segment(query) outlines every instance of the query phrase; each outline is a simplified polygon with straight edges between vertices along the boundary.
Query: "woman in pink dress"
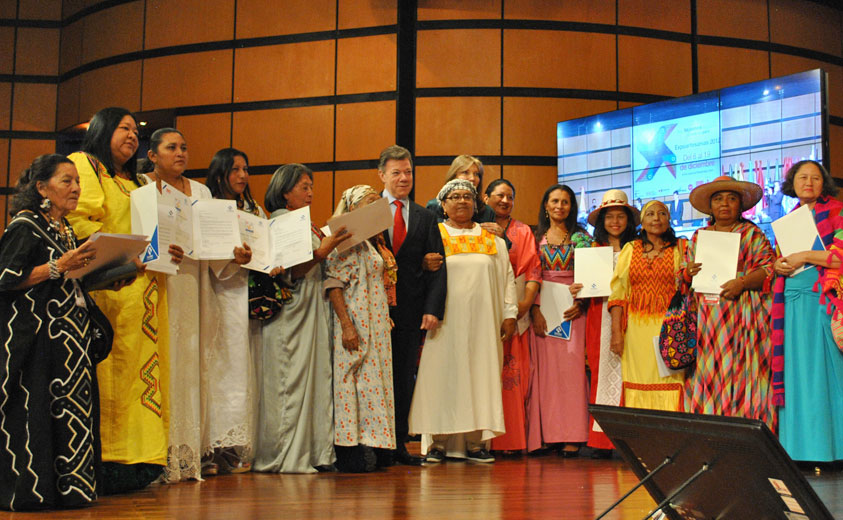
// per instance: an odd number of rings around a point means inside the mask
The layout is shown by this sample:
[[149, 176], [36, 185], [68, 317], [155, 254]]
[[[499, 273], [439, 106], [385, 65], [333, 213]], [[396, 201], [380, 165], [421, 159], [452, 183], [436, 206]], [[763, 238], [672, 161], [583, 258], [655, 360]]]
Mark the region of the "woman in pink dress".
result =
[[[563, 444], [560, 453], [566, 457], [578, 456], [579, 445], [588, 440], [587, 383], [585, 368], [585, 300], [575, 300], [574, 304], [564, 311], [563, 324], [548, 324], [537, 300], [531, 307], [533, 347], [531, 357], [531, 379], [527, 411], [528, 415], [527, 450], [532, 451], [554, 444]], [[536, 236], [542, 270], [542, 288], [555, 283], [569, 285], [573, 283], [574, 250], [578, 248], [591, 246], [592, 238], [577, 222], [578, 209], [575, 194], [568, 186], [556, 184], [547, 189], [541, 203]]]

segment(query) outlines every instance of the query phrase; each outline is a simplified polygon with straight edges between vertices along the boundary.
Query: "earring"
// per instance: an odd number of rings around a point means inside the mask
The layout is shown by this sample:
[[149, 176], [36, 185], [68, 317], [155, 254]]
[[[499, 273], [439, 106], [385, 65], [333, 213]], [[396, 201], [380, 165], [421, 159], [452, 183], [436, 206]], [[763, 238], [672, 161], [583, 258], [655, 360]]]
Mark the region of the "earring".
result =
[[47, 197], [43, 198], [40, 204], [40, 209], [44, 211], [49, 211], [52, 205], [51, 201]]
[[448, 218], [447, 214], [443, 209], [443, 215], [446, 220]]
[[545, 213], [546, 219], [550, 220], [549, 219], [549, 214], [547, 210], [545, 210]]

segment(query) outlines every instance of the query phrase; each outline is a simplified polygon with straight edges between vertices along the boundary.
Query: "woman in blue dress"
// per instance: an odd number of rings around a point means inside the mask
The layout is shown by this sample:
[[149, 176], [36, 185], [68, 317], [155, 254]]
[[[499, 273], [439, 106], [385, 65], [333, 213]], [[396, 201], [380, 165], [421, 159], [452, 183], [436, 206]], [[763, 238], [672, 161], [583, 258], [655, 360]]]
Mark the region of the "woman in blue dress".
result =
[[[826, 462], [843, 460], [843, 356], [831, 331], [832, 317], [839, 318], [837, 310], [843, 308], [843, 294], [839, 294], [841, 257], [843, 250], [843, 203], [833, 198], [838, 190], [831, 176], [818, 162], [801, 160], [788, 171], [782, 190], [785, 194], [799, 198], [799, 207], [808, 206], [811, 210], [825, 249], [820, 251], [802, 251], [778, 258], [774, 267], [779, 276], [774, 289], [773, 321], [774, 369], [773, 387], [775, 404], [779, 406], [779, 438], [787, 453], [795, 460]], [[815, 266], [798, 272], [806, 263]]]

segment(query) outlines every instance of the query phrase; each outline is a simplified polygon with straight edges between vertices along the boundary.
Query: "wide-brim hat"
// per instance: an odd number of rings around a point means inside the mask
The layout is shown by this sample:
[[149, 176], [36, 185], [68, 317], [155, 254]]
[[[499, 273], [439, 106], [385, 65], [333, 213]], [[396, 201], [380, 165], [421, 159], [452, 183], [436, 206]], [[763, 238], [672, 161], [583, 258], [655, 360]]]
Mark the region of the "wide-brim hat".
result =
[[711, 206], [710, 201], [712, 196], [717, 192], [728, 191], [737, 193], [741, 199], [741, 212], [746, 211], [756, 205], [763, 195], [763, 189], [758, 185], [751, 182], [735, 180], [731, 176], [726, 175], [718, 177], [709, 183], [698, 186], [692, 190], [689, 196], [689, 200], [692, 206], [697, 210], [706, 214], [711, 215]]
[[640, 225], [640, 211], [636, 208], [628, 203], [628, 197], [624, 191], [617, 189], [609, 189], [603, 196], [602, 203], [595, 210], [591, 211], [588, 217], [588, 223], [593, 226], [596, 225], [597, 218], [601, 210], [612, 207], [625, 207], [631, 212], [635, 226]]

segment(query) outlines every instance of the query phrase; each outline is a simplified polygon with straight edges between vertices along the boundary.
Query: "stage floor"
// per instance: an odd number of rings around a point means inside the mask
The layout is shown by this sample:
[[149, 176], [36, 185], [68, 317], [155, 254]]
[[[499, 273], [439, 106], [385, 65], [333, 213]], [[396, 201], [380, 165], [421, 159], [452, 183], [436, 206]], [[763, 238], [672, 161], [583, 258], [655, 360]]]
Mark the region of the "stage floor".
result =
[[[213, 477], [203, 482], [186, 482], [174, 485], [153, 485], [141, 492], [103, 498], [95, 505], [86, 509], [29, 514], [0, 513], [0, 519], [42, 518], [59, 519], [231, 519], [242, 520], [271, 518], [312, 519], [442, 518], [453, 519], [592, 519], [638, 481], [622, 460], [564, 459], [554, 454], [540, 456], [499, 459], [495, 464], [487, 465], [448, 461], [442, 464], [423, 467], [395, 466], [375, 473], [357, 475], [333, 473], [306, 475], [248, 474]], [[807, 470], [805, 475], [836, 518], [843, 518], [843, 473], [825, 470], [819, 475]], [[640, 520], [655, 505], [646, 493], [640, 489], [607, 519]]]

